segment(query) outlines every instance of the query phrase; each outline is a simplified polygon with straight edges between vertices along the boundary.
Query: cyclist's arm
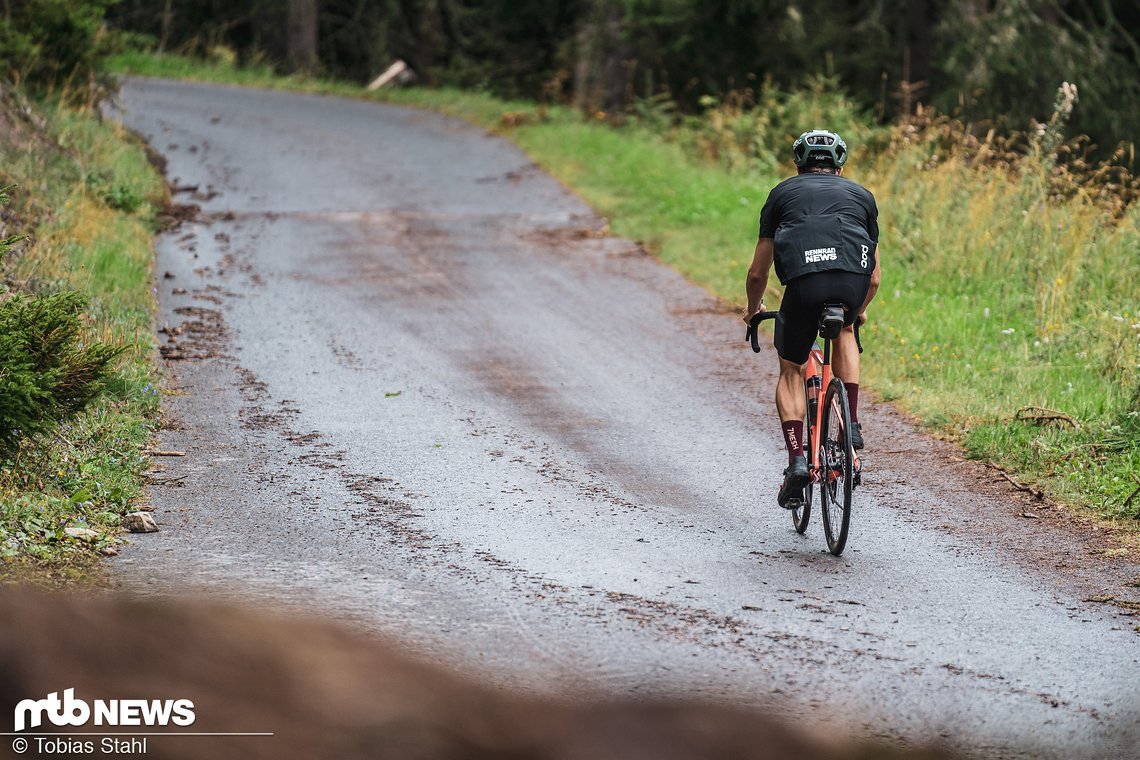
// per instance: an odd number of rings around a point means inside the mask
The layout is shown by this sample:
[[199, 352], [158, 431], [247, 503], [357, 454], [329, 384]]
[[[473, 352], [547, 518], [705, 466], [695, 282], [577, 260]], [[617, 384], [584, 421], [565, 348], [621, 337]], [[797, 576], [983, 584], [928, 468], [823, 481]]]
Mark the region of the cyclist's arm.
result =
[[760, 237], [757, 243], [754, 254], [754, 259], [748, 273], [746, 283], [746, 289], [748, 304], [745, 316], [746, 320], [761, 309], [764, 295], [767, 287], [769, 272], [773, 262], [774, 252], [774, 239]]
[[880, 285], [880, 266], [879, 249], [876, 244], [875, 256], [876, 264], [871, 276], [869, 288], [862, 307], [858, 314], [863, 317], [863, 321], [865, 321], [865, 313], [868, 306], [874, 298]]

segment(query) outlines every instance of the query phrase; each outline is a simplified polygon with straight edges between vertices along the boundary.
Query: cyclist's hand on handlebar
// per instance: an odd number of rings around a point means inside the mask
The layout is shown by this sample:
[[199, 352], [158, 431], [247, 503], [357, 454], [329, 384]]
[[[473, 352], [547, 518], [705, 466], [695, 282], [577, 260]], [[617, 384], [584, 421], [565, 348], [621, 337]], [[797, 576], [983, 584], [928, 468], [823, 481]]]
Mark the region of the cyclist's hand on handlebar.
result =
[[867, 321], [867, 315], [865, 311], [859, 314], [856, 318], [855, 322], [856, 326], [862, 327]]
[[762, 300], [755, 311], [750, 311], [746, 306], [742, 311], [742, 320], [751, 328], [751, 320], [754, 315], [764, 310], [764, 304]]

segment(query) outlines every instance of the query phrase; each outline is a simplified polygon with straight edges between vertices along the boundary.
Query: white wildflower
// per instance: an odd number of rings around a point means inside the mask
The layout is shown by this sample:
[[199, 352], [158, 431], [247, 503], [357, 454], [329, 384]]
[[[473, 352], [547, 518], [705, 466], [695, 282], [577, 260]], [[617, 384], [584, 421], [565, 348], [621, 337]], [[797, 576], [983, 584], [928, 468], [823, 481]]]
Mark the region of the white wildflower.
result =
[[1057, 99], [1055, 105], [1055, 110], [1062, 118], [1067, 119], [1071, 114], [1074, 106], [1078, 99], [1078, 89], [1076, 85], [1068, 82], [1063, 82], [1058, 90]]

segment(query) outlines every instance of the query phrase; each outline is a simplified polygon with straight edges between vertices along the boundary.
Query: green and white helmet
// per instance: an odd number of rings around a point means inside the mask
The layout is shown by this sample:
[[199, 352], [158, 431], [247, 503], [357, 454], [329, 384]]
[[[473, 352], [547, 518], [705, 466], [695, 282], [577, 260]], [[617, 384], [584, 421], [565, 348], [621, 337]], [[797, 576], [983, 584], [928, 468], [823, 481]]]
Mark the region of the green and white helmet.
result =
[[793, 160], [797, 167], [829, 165], [837, 169], [844, 165], [848, 156], [848, 152], [846, 144], [838, 134], [823, 129], [816, 129], [801, 134], [795, 141], [792, 148]]

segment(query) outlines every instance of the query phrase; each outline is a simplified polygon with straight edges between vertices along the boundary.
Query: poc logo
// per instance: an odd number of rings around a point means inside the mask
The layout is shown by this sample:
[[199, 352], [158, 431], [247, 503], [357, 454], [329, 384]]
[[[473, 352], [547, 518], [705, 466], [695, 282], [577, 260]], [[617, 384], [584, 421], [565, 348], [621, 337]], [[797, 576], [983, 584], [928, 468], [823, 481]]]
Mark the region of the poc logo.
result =
[[861, 265], [863, 268], [867, 268], [869, 262], [868, 258], [869, 250], [869, 246], [861, 243]]
[[55, 726], [83, 726], [93, 719], [96, 725], [123, 726], [165, 726], [171, 723], [180, 726], [190, 726], [195, 719], [193, 702], [185, 699], [173, 700], [97, 700], [90, 704], [85, 701], [74, 698], [74, 688], [64, 690], [62, 701], [57, 692], [49, 693], [43, 700], [24, 699], [17, 704], [14, 715], [14, 729], [17, 733], [28, 727], [40, 727], [45, 716]]

